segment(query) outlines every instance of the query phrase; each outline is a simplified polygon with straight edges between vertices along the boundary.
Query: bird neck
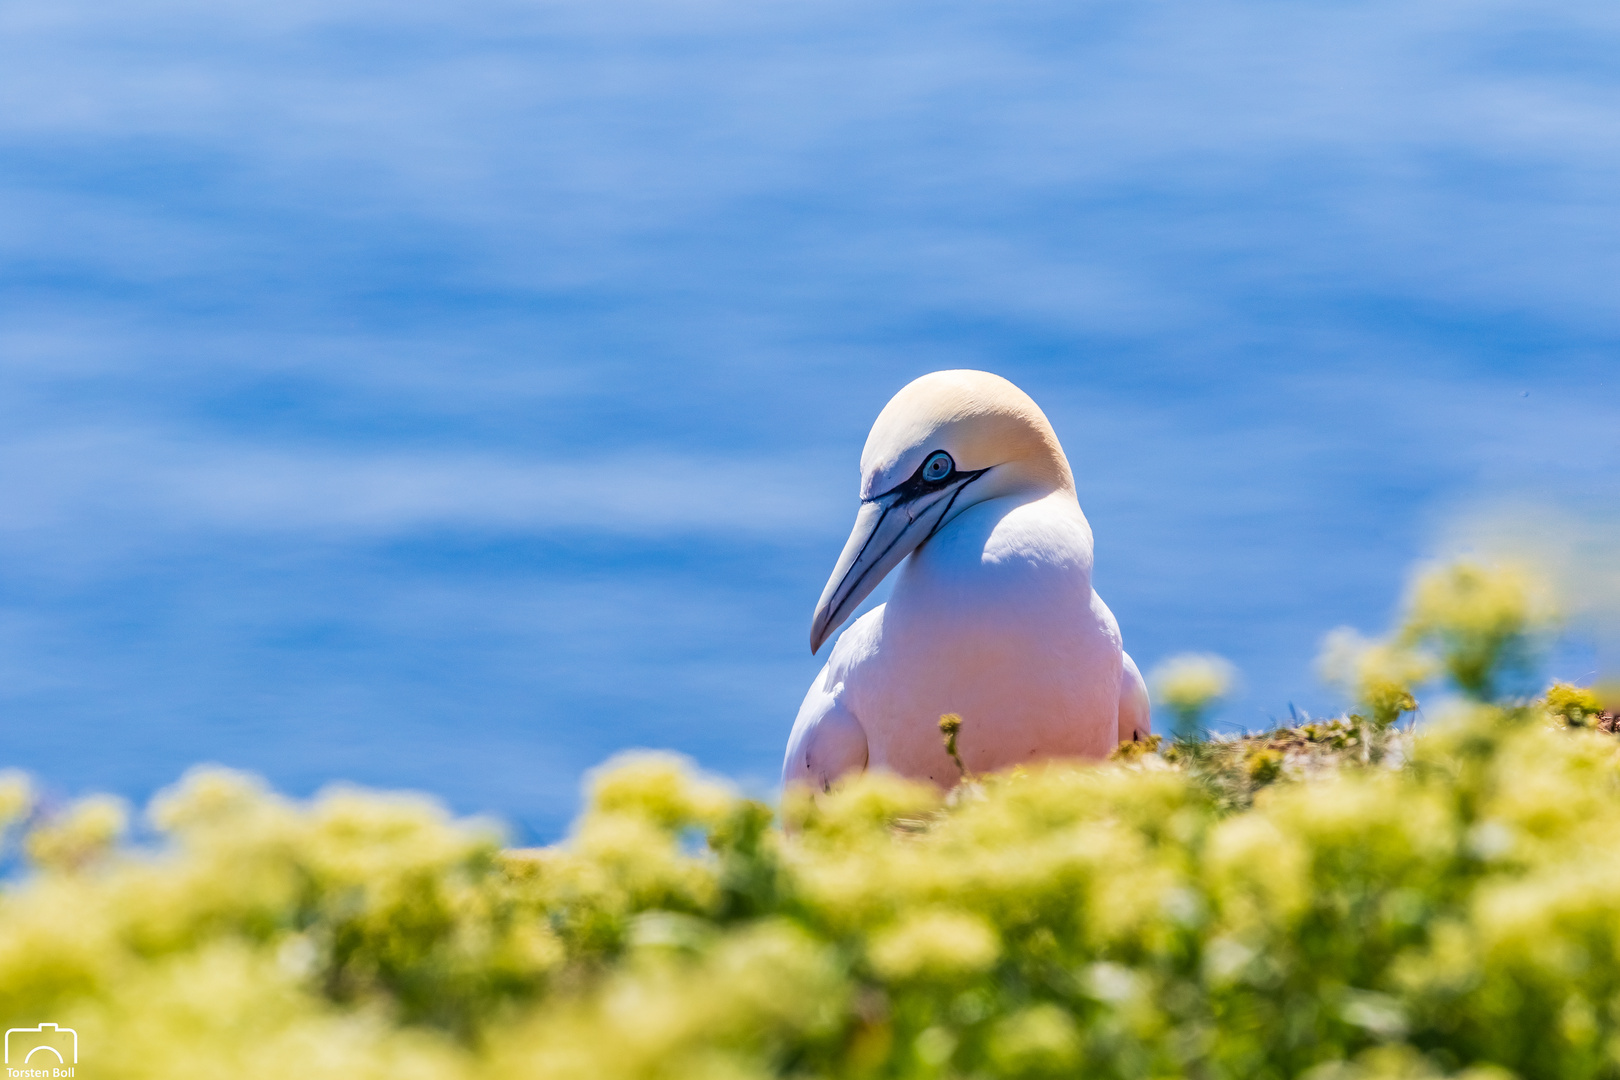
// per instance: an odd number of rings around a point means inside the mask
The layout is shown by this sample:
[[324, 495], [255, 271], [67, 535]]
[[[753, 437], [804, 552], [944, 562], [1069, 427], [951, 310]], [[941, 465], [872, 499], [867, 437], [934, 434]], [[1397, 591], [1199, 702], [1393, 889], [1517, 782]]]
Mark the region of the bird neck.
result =
[[985, 479], [988, 483], [983, 498], [1018, 497], [1019, 501], [1030, 501], [1056, 494], [1077, 502], [1072, 472], [1054, 437], [1048, 445], [1037, 444], [1035, 453], [1028, 453], [992, 469]]

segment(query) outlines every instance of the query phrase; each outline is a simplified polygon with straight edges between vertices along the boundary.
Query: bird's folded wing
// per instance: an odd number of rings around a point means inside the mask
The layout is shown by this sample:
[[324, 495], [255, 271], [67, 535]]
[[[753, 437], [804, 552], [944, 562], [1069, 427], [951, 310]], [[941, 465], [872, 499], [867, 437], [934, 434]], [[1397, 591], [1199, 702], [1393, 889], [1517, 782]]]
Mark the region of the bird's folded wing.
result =
[[801, 708], [788, 744], [783, 767], [783, 786], [809, 785], [818, 790], [827, 790], [839, 776], [865, 770], [868, 758], [867, 736], [858, 719], [837, 698], [841, 683], [831, 691], [825, 690], [825, 671], [812, 687]]

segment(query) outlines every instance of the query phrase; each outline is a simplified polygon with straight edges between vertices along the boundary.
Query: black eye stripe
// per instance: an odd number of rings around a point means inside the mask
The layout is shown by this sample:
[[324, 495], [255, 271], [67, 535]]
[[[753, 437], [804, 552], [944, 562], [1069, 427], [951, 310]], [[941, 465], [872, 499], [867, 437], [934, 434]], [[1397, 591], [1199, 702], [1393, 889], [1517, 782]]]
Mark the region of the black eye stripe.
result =
[[957, 470], [954, 461], [948, 453], [941, 449], [928, 453], [923, 462], [907, 480], [874, 498], [898, 496], [898, 503], [904, 503], [939, 490], [951, 483], [975, 478], [986, 470], [964, 473]]

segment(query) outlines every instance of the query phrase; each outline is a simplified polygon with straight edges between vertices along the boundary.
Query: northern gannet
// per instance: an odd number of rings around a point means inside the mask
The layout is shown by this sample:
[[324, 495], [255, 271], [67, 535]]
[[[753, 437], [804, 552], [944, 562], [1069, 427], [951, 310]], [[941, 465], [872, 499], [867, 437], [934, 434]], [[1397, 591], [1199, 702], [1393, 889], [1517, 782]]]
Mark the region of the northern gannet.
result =
[[1123, 649], [1116, 619], [1092, 587], [1093, 534], [1078, 503], [1072, 473], [1052, 426], [1033, 400], [1005, 378], [981, 371], [953, 370], [923, 375], [900, 390], [880, 412], [861, 454], [860, 506], [854, 528], [815, 610], [809, 641], [813, 654], [887, 574], [905, 561], [887, 602], [862, 616], [840, 637], [800, 708], [786, 749], [783, 782], [826, 789], [840, 774], [878, 768], [950, 787], [960, 772], [943, 748], [939, 725], [943, 713], [962, 717], [959, 750], [966, 768], [982, 773], [1045, 757], [1105, 757], [1117, 743], [1149, 734], [1149, 701], [1141, 673]]

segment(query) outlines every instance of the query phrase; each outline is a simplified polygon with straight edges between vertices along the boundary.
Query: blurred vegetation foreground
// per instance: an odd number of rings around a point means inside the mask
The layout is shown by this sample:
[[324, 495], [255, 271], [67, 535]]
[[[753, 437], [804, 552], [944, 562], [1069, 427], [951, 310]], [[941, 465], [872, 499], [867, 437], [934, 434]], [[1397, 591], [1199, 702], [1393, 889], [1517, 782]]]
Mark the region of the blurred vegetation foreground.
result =
[[[949, 795], [877, 775], [785, 806], [781, 817], [663, 756], [630, 757], [600, 773], [571, 839], [554, 849], [504, 853], [491, 827], [449, 818], [428, 801], [343, 790], [299, 804], [227, 770], [197, 770], [148, 809], [159, 842], [127, 846], [120, 803], [93, 798], [51, 815], [35, 810], [25, 777], [0, 782], [0, 810], [29, 860], [0, 896], [0, 1012], [7, 1028], [54, 1022], [78, 1030], [82, 1078], [468, 1078], [1041, 1077], [1358, 1078], [1450, 1076], [1620, 1077], [1620, 740], [1597, 695], [1570, 685], [1516, 698], [1550, 615], [1525, 576], [1459, 563], [1419, 577], [1400, 628], [1380, 642], [1336, 634], [1322, 663], [1360, 704], [1353, 714], [1252, 738], [1206, 741], [1197, 733], [1200, 703], [1219, 686], [1206, 665], [1167, 687], [1179, 738], [1122, 748], [1113, 761], [971, 778]], [[1443, 675], [1458, 695], [1411, 732], [1412, 687]]]

